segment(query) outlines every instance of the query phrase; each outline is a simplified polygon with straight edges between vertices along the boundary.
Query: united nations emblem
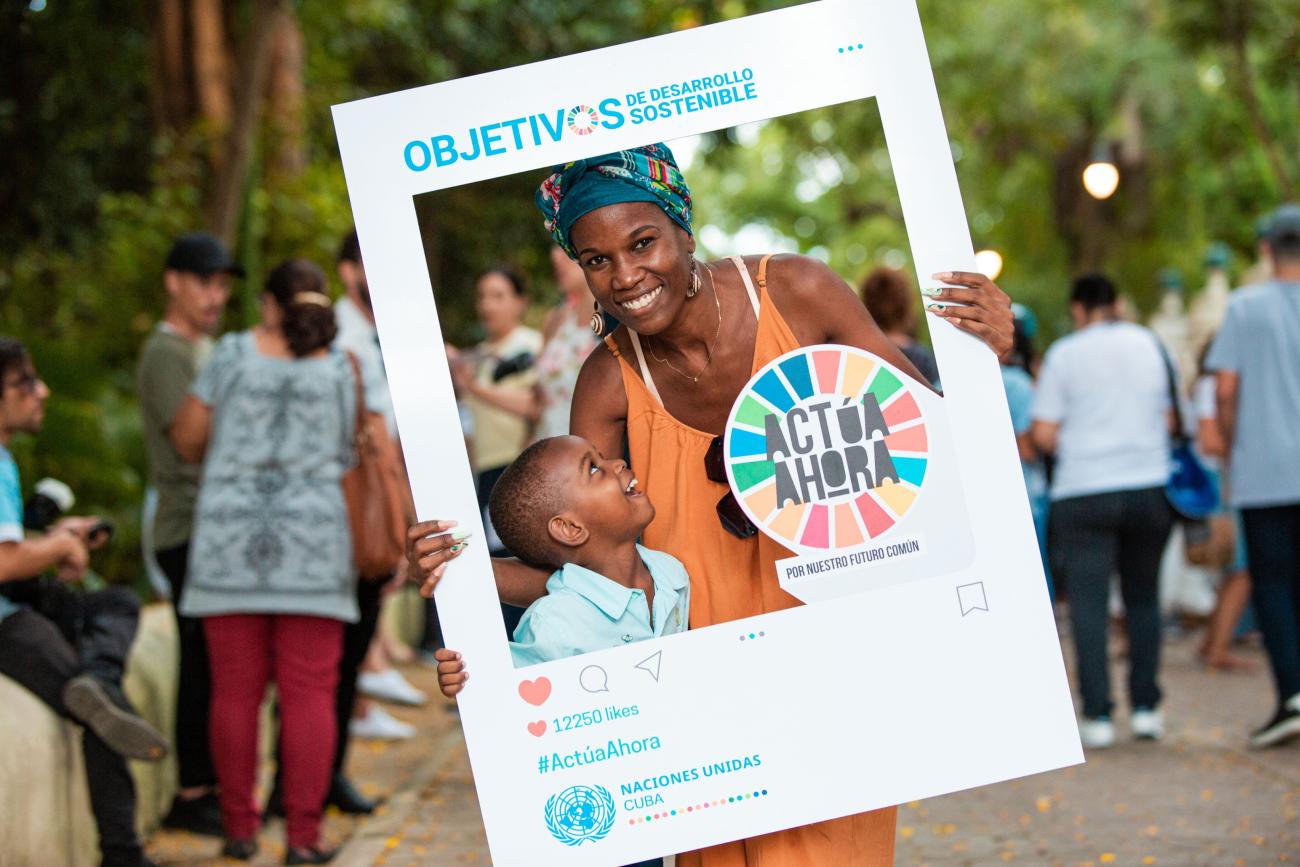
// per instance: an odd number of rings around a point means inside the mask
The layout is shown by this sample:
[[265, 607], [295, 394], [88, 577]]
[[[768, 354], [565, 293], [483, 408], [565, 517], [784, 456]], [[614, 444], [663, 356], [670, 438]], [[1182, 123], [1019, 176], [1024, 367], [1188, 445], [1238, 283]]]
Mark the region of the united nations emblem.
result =
[[545, 819], [548, 828], [554, 837], [567, 845], [577, 846], [586, 841], [603, 839], [613, 827], [615, 811], [614, 801], [609, 791], [601, 786], [573, 786], [548, 799], [545, 809]]

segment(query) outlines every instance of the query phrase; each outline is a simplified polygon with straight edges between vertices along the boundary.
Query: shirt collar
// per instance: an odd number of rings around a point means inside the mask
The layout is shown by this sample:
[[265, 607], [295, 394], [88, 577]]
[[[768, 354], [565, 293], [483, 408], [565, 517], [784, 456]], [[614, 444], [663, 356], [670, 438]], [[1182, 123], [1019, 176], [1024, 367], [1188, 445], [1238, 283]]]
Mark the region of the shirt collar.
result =
[[650, 571], [656, 587], [663, 586], [679, 591], [687, 587], [689, 583], [688, 575], [680, 565], [673, 560], [673, 568], [660, 568], [660, 561], [664, 559], [670, 559], [669, 555], [648, 549], [638, 544], [637, 549]]
[[[634, 596], [635, 591], [585, 567], [570, 562], [560, 569], [558, 577], [564, 586], [588, 599], [614, 621], [623, 617]], [[652, 553], [638, 544], [637, 550], [650, 572], [657, 591], [661, 589], [671, 589], [677, 593], [687, 585], [687, 578], [683, 570], [659, 570]]]

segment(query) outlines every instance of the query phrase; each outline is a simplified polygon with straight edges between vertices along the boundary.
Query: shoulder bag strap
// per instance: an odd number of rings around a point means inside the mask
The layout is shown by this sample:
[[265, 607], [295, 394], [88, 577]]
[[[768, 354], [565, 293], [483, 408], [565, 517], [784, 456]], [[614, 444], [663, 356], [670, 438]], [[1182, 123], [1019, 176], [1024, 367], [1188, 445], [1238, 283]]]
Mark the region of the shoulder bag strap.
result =
[[359, 361], [353, 352], [347, 349], [346, 353], [353, 375], [355, 386], [355, 425], [352, 439], [354, 444], [360, 444], [365, 436], [366, 411], [364, 386]]

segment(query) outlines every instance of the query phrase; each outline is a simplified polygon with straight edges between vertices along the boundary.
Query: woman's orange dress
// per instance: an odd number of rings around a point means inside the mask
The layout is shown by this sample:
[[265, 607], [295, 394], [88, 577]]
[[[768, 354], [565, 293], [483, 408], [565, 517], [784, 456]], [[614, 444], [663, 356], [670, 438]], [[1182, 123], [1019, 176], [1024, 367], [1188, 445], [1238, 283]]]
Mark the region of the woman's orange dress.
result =
[[[714, 436], [681, 423], [664, 409], [642, 357], [637, 359], [644, 373], [644, 380], [608, 337], [605, 342], [619, 359], [628, 404], [627, 427], [631, 463], [640, 484], [656, 507], [656, 518], [646, 530], [643, 541], [647, 547], [669, 552], [683, 562], [691, 579], [690, 624], [693, 629], [797, 606], [799, 601], [779, 588], [774, 563], [790, 552], [762, 534], [744, 541], [723, 530], [715, 511], [716, 502], [727, 493], [727, 486], [707, 480], [703, 458]], [[896, 809], [892, 807], [733, 842], [677, 856], [677, 867], [839, 867], [843, 865], [888, 865], [893, 863]], [[735, 259], [759, 319], [751, 373], [800, 345], [765, 290], [766, 257], [760, 265], [757, 292], [746, 267]]]

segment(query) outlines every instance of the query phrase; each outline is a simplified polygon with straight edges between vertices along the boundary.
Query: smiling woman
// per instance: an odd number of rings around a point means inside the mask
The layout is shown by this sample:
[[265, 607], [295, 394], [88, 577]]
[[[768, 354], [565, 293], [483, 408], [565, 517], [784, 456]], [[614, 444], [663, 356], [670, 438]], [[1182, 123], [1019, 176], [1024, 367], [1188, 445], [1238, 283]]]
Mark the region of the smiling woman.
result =
[[[670, 553], [685, 564], [691, 587], [689, 622], [693, 629], [793, 607], [800, 603], [779, 587], [774, 563], [790, 553], [764, 534], [756, 534], [729, 489], [721, 458], [722, 436], [731, 407], [752, 376], [770, 361], [800, 347], [836, 343], [869, 351], [923, 384], [925, 379], [881, 330], [842, 278], [818, 260], [796, 255], [735, 257], [706, 263], [696, 259], [689, 188], [667, 146], [656, 144], [561, 165], [542, 183], [535, 200], [556, 243], [579, 263], [597, 305], [621, 323], [584, 365], [574, 393], [570, 430], [607, 456], [627, 452], [640, 485], [657, 509], [641, 538], [645, 547]], [[893, 863], [894, 809], [885, 809], [677, 856], [681, 867], [724, 867], [764, 863], [796, 865]], [[935, 295], [935, 314], [984, 339], [996, 353], [1010, 347], [1012, 322], [1008, 296], [981, 274], [955, 272], [935, 275], [948, 286]], [[500, 562], [496, 572], [501, 598], [526, 605], [543, 594], [547, 574], [515, 562]], [[437, 580], [452, 556], [450, 536], [439, 535], [413, 541], [407, 553], [418, 574]], [[414, 527], [412, 537], [441, 532], [440, 522]]]

